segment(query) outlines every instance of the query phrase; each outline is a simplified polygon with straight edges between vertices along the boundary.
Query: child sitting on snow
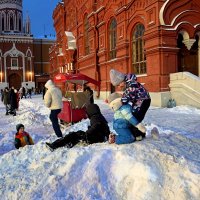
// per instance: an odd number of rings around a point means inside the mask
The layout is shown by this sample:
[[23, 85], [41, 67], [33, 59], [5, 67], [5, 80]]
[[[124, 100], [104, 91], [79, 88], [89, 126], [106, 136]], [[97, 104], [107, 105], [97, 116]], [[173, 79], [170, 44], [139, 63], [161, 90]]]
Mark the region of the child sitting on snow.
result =
[[137, 119], [133, 116], [132, 111], [131, 105], [127, 104], [123, 105], [121, 101], [121, 94], [117, 93], [112, 93], [108, 98], [109, 105], [114, 112], [113, 128], [116, 132], [117, 134], [116, 136], [112, 134], [110, 135], [109, 139], [109, 143], [124, 144], [131, 143], [135, 141], [136, 140], [138, 141], [145, 137], [145, 128], [140, 125], [140, 130], [135, 126], [139, 125], [139, 123]]
[[18, 148], [23, 147], [27, 145], [33, 145], [34, 143], [31, 137], [28, 133], [24, 131], [24, 125], [22, 124], [18, 124], [16, 125], [17, 133], [15, 135], [15, 140], [14, 144], [17, 149], [20, 149]]
[[89, 126], [87, 131], [85, 132], [80, 130], [76, 132], [69, 132], [69, 134], [62, 138], [58, 139], [52, 143], [46, 143], [47, 147], [52, 151], [60, 147], [66, 146], [69, 148], [73, 147], [75, 145], [81, 141], [88, 143], [86, 144], [91, 144], [96, 143], [103, 142], [108, 139], [110, 132], [107, 121], [101, 113], [99, 106], [96, 104], [89, 104], [86, 109], [86, 111], [87, 115], [90, 120], [90, 126]]

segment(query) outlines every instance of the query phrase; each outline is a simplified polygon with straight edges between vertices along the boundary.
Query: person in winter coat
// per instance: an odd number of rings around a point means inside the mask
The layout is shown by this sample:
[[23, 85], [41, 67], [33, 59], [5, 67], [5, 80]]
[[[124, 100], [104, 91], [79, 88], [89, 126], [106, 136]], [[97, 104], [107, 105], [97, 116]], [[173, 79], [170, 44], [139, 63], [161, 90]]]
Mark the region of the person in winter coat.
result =
[[20, 96], [21, 96], [19, 92], [18, 92], [16, 88], [14, 91], [16, 93], [17, 103], [17, 110], [19, 110], [19, 106]]
[[50, 115], [50, 120], [51, 120], [54, 131], [57, 136], [58, 137], [62, 137], [62, 133], [60, 129], [60, 127], [58, 121], [58, 114], [60, 113], [63, 106], [62, 99], [62, 94], [60, 89], [54, 85], [54, 83], [50, 80], [48, 80], [45, 85], [46, 88], [48, 89], [45, 94], [44, 98], [44, 102], [47, 107], [51, 110]]
[[[138, 120], [134, 117], [132, 113], [132, 109], [130, 105], [128, 104], [123, 105], [121, 101], [121, 94], [117, 93], [112, 93], [108, 98], [109, 107], [114, 111], [113, 128], [116, 131], [117, 135], [115, 135], [115, 140], [112, 139], [114, 138], [108, 138], [113, 142], [109, 141], [109, 143], [124, 144], [131, 143], [135, 141], [136, 140], [138, 141], [145, 137], [145, 129], [144, 132], [143, 132], [136, 127], [138, 124]], [[112, 137], [114, 135], [110, 136]]]
[[21, 95], [22, 93], [21, 100], [24, 96], [26, 100], [26, 91], [25, 87], [22, 87], [22, 91]]
[[84, 92], [88, 92], [89, 96], [90, 103], [93, 104], [94, 102], [93, 91], [89, 86], [85, 85], [84, 86]]
[[10, 114], [9, 113], [10, 105], [10, 95], [8, 87], [7, 86], [4, 90], [4, 95], [3, 93], [4, 99], [3, 97], [3, 102], [6, 108], [6, 115]]
[[52, 151], [57, 148], [61, 147], [66, 146], [70, 148], [72, 147], [81, 141], [83, 141], [87, 143], [87, 144], [91, 144], [95, 143], [104, 142], [107, 140], [108, 140], [110, 132], [107, 121], [101, 113], [99, 106], [96, 104], [89, 104], [86, 109], [86, 111], [87, 115], [90, 120], [90, 126], [89, 126], [87, 131], [85, 132], [80, 130], [76, 132], [71, 132], [63, 138], [57, 140], [50, 144], [51, 143], [46, 143], [47, 147], [49, 147], [51, 151]]
[[43, 100], [46, 92], [46, 90], [44, 86], [43, 85], [42, 90]]
[[124, 74], [116, 70], [112, 69], [110, 71], [110, 75], [111, 83], [115, 86], [125, 87], [125, 91], [123, 93], [121, 100], [123, 105], [130, 104], [132, 108], [132, 113], [138, 121], [139, 122], [141, 122], [144, 118], [146, 113], [150, 106], [151, 100], [150, 96], [148, 92], [144, 87], [144, 86], [137, 81], [137, 78], [135, 74]]
[[4, 95], [4, 91], [5, 90], [1, 89], [1, 100], [3, 103]]
[[16, 125], [17, 133], [15, 135], [15, 139], [14, 144], [17, 149], [20, 149], [18, 148], [23, 147], [27, 145], [33, 145], [34, 143], [30, 135], [28, 134], [30, 133], [25, 132], [24, 129], [25, 128], [23, 124], [18, 124]]
[[11, 112], [13, 115], [14, 116], [16, 116], [16, 110], [18, 107], [17, 97], [17, 93], [15, 92], [17, 92], [14, 88], [13, 86], [10, 91], [10, 98]]

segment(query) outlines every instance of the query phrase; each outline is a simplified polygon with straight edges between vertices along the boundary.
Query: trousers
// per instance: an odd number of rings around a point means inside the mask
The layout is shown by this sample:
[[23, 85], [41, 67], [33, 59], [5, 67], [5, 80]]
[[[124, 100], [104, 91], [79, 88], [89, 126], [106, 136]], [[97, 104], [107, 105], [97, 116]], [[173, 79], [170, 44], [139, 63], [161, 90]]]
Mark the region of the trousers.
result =
[[57, 136], [58, 137], [62, 137], [62, 133], [60, 129], [60, 127], [58, 121], [58, 115], [61, 111], [61, 109], [54, 109], [56, 110], [51, 110], [50, 116], [50, 120], [51, 120], [54, 131]]

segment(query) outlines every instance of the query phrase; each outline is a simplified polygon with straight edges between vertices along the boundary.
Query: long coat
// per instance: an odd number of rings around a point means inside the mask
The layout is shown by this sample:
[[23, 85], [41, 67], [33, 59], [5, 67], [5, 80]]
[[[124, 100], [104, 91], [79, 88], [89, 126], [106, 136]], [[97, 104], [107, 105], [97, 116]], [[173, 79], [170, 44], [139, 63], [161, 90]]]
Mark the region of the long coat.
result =
[[6, 105], [10, 104], [10, 96], [9, 91], [5, 89], [3, 94], [4, 98], [3, 99], [4, 105]]
[[10, 94], [10, 99], [11, 109], [17, 109], [18, 108], [17, 95], [14, 91], [14, 89], [11, 89]]

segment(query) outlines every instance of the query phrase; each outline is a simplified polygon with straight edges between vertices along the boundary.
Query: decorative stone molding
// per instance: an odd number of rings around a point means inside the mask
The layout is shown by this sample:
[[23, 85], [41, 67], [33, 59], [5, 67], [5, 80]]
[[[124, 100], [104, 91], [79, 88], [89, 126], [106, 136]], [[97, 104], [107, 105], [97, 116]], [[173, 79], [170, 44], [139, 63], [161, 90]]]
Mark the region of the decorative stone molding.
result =
[[26, 57], [33, 57], [32, 50], [31, 52], [30, 48], [29, 46], [26, 52]]
[[22, 0], [0, 0], [0, 4], [16, 4], [22, 6]]
[[194, 39], [184, 39], [183, 42], [187, 48], [189, 51], [196, 40]]
[[16, 48], [15, 43], [13, 43], [13, 45], [12, 49], [6, 52], [5, 51], [4, 57], [7, 57], [5, 56], [10, 55], [12, 57], [18, 57], [20, 55], [24, 57], [24, 53], [20, 51]]
[[67, 49], [73, 49], [73, 50], [77, 48], [76, 45], [76, 40], [72, 32], [69, 32], [65, 31], [65, 34], [67, 38]]
[[5, 42], [16, 43], [33, 43], [33, 37], [27, 36], [23, 36], [22, 34], [18, 36], [16, 35], [17, 36], [11, 35], [5, 35], [1, 36], [0, 34], [0, 42], [4, 42], [7, 43]]

